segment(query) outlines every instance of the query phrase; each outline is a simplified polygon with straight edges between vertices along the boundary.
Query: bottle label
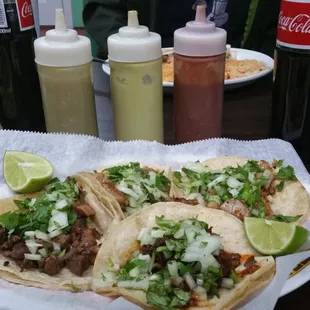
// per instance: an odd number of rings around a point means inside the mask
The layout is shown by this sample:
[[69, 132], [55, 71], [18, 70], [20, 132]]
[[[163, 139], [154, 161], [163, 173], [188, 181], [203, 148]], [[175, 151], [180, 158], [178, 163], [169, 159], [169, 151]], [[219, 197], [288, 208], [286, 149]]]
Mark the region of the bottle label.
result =
[[284, 46], [297, 49], [310, 49], [310, 0], [282, 0], [279, 16], [278, 22], [277, 37], [277, 45]]
[[24, 31], [34, 28], [35, 26], [34, 18], [32, 9], [31, 0], [0, 0], [0, 34], [15, 32]]
[[20, 27], [21, 32], [22, 31], [34, 28], [35, 24], [34, 22], [34, 18], [32, 9], [31, 0], [16, 0], [17, 9]]

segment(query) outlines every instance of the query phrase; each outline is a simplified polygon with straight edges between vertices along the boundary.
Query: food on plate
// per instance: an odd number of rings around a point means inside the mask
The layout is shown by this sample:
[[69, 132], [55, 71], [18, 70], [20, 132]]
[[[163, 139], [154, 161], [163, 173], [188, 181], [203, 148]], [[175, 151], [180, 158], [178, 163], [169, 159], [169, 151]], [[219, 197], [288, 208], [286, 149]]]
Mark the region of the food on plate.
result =
[[108, 296], [123, 296], [146, 309], [192, 309], [196, 308], [213, 309], [230, 309], [236, 307], [251, 295], [268, 284], [272, 280], [275, 270], [275, 262], [272, 256], [259, 257], [247, 240], [242, 222], [224, 211], [211, 209], [200, 206], [190, 206], [180, 203], [158, 203], [131, 216], [112, 229], [106, 237], [105, 241], [100, 250], [93, 270], [92, 289], [97, 293]]
[[127, 216], [144, 208], [149, 206], [154, 203], [162, 201], [166, 201], [170, 190], [171, 178], [171, 172], [170, 168], [153, 166], [144, 166], [139, 163], [133, 162], [120, 164], [92, 173], [81, 172], [73, 176], [78, 181], [89, 185], [98, 198], [114, 215], [117, 220], [121, 221]]
[[225, 80], [229, 80], [234, 79], [245, 77], [258, 73], [267, 69], [268, 69], [268, 67], [264, 62], [253, 59], [244, 59], [240, 60], [236, 59], [227, 59], [225, 65]]
[[56, 179], [46, 186], [46, 191], [30, 195], [13, 197], [0, 201], [0, 277], [8, 281], [21, 284], [49, 289], [70, 290], [76, 289], [83, 290], [89, 290], [92, 268], [99, 248], [101, 235], [113, 219], [104, 209], [94, 194], [69, 178], [63, 182]]
[[282, 160], [275, 160], [270, 164], [264, 160], [258, 161], [250, 160], [245, 158], [232, 156], [225, 157], [219, 157], [207, 160], [202, 163], [198, 162], [186, 164], [181, 171], [173, 171], [173, 180], [169, 200], [182, 202], [195, 205], [199, 203], [211, 208], [220, 209], [232, 214], [242, 220], [249, 216], [263, 218], [274, 219], [280, 221], [302, 223], [309, 217], [309, 199], [307, 191], [297, 179], [295, 175], [294, 168], [290, 166], [284, 166]]
[[[230, 45], [227, 45], [226, 50], [226, 55], [225, 76], [225, 80], [229, 80], [249, 76], [264, 70], [268, 69], [268, 66], [263, 62], [253, 59], [246, 59], [240, 60], [236, 59], [236, 53], [230, 49]], [[162, 71], [163, 81], [168, 82], [173, 82], [174, 80], [173, 56], [173, 52], [163, 55], [163, 66]]]
[[52, 178], [54, 170], [51, 164], [45, 159], [37, 155], [25, 152], [17, 151], [6, 151], [4, 155], [3, 162], [3, 166], [4, 176], [6, 181], [8, 185], [14, 192], [19, 193], [30, 193], [38, 191], [42, 189]]

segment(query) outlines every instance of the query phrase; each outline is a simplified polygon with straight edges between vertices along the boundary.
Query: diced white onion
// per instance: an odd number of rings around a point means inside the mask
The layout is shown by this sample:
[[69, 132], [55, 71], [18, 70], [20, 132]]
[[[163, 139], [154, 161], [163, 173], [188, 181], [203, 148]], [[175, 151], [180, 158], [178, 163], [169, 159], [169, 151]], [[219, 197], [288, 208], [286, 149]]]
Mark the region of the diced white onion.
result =
[[49, 239], [48, 235], [38, 230], [36, 230], [35, 233], [36, 238], [39, 239], [46, 241], [50, 240]]
[[[150, 276], [149, 280], [152, 281], [160, 281], [162, 279], [160, 275], [158, 274], [154, 274]], [[181, 279], [183, 280], [182, 277]]]
[[64, 199], [59, 201], [55, 204], [55, 208], [57, 209], [61, 209], [67, 206], [68, 206], [68, 204], [67, 200]]
[[194, 239], [196, 233], [194, 229], [192, 228], [187, 228], [186, 230], [185, 228], [185, 233], [187, 237], [188, 243], [191, 243]]
[[38, 243], [33, 239], [27, 239], [25, 242], [26, 245], [28, 246], [32, 246], [43, 247], [43, 245], [39, 243]]
[[59, 243], [53, 242], [53, 248], [55, 252], [60, 252], [61, 251], [61, 247]]
[[35, 231], [26, 231], [24, 234], [26, 237], [33, 238], [35, 237]]
[[249, 180], [252, 184], [255, 183], [255, 172], [249, 172], [248, 177]]
[[25, 259], [30, 260], [38, 261], [43, 257], [39, 254], [31, 254], [25, 253], [24, 255]]
[[215, 185], [219, 183], [224, 181], [227, 177], [228, 176], [223, 175], [219, 175], [218, 177], [207, 185], [209, 189], [213, 187]]
[[178, 269], [177, 262], [175, 261], [168, 261], [167, 266], [168, 266], [168, 270], [171, 277], [178, 276]]
[[185, 280], [190, 290], [194, 289], [197, 285], [191, 274], [187, 272], [184, 276], [184, 280]]
[[238, 188], [242, 186], [244, 184], [240, 182], [235, 178], [231, 176], [227, 179], [227, 185], [232, 188]]
[[35, 203], [36, 202], [36, 198], [32, 198], [30, 202], [29, 201], [29, 206], [33, 206]]
[[165, 232], [165, 231], [158, 229], [157, 230], [153, 229], [151, 232], [151, 237], [154, 238], [162, 238], [164, 236]]
[[215, 259], [213, 255], [209, 255], [209, 256], [203, 258], [200, 262], [201, 262], [202, 270], [202, 271], [206, 271], [207, 270], [209, 266], [211, 266], [219, 268], [220, 266], [220, 265], [216, 259]]
[[53, 231], [48, 235], [50, 239], [51, 239], [63, 234], [63, 231], [60, 229], [58, 229]]
[[197, 279], [196, 281], [198, 286], [202, 286], [204, 284], [204, 280], [202, 279]]
[[251, 214], [255, 216], [258, 216], [259, 214], [259, 210], [254, 208], [251, 210]]
[[235, 268], [235, 272], [237, 273], [241, 272], [245, 270], [245, 268], [243, 264], [240, 265]]
[[137, 267], [133, 268], [133, 269], [129, 271], [129, 276], [135, 278], [139, 276], [140, 272], [139, 267]]
[[229, 191], [234, 198], [238, 196], [239, 192], [239, 190], [235, 188], [230, 189]]
[[115, 186], [122, 192], [137, 199], [139, 198], [139, 195], [134, 191], [126, 186], [127, 185], [123, 183], [125, 182], [123, 182], [118, 185]]
[[67, 227], [69, 223], [68, 222], [68, 217], [67, 212], [61, 212], [57, 211], [50, 219], [48, 230], [50, 233], [55, 230], [59, 230], [58, 229]]
[[173, 285], [174, 284], [176, 286], [180, 286], [181, 282], [182, 283], [184, 279], [182, 277], [178, 276], [173, 276], [175, 277], [171, 277], [171, 281]]
[[156, 183], [156, 173], [154, 171], [150, 171], [149, 173], [150, 177], [150, 183], [153, 185], [157, 184]]
[[77, 184], [75, 184], [74, 187], [76, 193], [78, 194], [79, 192], [79, 188]]
[[41, 248], [43, 249], [39, 249], [38, 252], [43, 256], [41, 257], [45, 257], [44, 258], [48, 256], [47, 252], [45, 248]]
[[146, 291], [148, 291], [147, 290], [149, 286], [149, 280], [150, 279], [146, 278], [140, 281], [134, 281], [136, 280], [130, 281], [131, 280], [123, 281], [118, 281], [117, 285], [119, 286], [117, 287], [122, 287], [134, 289], [140, 289]]
[[223, 278], [221, 284], [222, 287], [229, 289], [233, 288], [234, 284], [233, 280], [229, 278]]
[[207, 294], [206, 290], [202, 287], [200, 286], [198, 286], [196, 287], [192, 290], [196, 293], [199, 300], [206, 300], [207, 298]]
[[177, 239], [179, 239], [183, 237], [184, 233], [184, 229], [182, 228], [181, 228], [174, 234], [174, 238]]
[[27, 247], [29, 250], [31, 254], [36, 254], [37, 250], [38, 250], [38, 246], [31, 245], [27, 245]]
[[55, 193], [51, 193], [53, 194], [46, 194], [46, 196], [47, 200], [52, 201], [57, 201], [57, 194]]
[[151, 259], [150, 255], [146, 254], [147, 255], [139, 254], [138, 257], [138, 259], [145, 260], [147, 262], [149, 262]]

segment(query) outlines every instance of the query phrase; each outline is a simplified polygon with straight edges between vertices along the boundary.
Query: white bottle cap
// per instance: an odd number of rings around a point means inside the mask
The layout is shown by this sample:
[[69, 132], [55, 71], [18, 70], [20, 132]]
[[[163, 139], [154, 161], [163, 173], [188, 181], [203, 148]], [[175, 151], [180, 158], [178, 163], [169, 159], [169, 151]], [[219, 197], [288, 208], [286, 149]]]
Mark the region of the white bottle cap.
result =
[[128, 11], [128, 26], [123, 27], [119, 29], [119, 32], [110, 36], [107, 41], [108, 45], [109, 59], [113, 61], [134, 63], [135, 62], [145, 62], [154, 60], [162, 57], [161, 44], [161, 37], [157, 33], [149, 32], [149, 29], [145, 26], [140, 26], [139, 24], [137, 11]]
[[56, 16], [55, 29], [46, 32], [46, 36], [36, 39], [34, 43], [35, 55], [36, 64], [53, 67], [71, 67], [85, 64], [92, 61], [91, 44], [90, 40], [84, 36], [79, 36], [75, 30], [71, 29], [67, 29], [63, 9], [56, 9]]

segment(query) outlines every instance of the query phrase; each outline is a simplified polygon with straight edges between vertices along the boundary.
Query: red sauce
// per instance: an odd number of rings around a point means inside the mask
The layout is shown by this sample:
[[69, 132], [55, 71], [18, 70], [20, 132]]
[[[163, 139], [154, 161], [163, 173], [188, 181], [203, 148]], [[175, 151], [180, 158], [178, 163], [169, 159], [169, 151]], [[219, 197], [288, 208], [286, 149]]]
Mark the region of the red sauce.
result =
[[221, 137], [223, 95], [225, 64], [225, 54], [208, 57], [189, 57], [176, 54], [174, 56], [174, 123], [177, 142], [181, 143], [210, 138]]

